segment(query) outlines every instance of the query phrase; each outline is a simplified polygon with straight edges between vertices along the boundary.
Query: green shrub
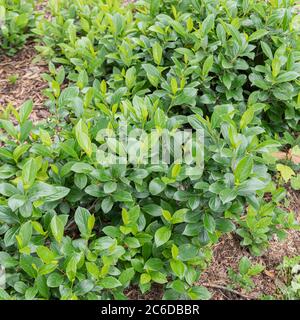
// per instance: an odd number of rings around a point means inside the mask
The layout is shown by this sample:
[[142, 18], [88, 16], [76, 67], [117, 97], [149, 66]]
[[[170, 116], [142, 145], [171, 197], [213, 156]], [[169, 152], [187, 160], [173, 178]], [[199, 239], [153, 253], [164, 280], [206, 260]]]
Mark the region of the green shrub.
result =
[[228, 103], [241, 112], [247, 110], [247, 101], [252, 105], [260, 102], [261, 118], [270, 131], [284, 131], [290, 127], [299, 132], [299, 110], [300, 104], [299, 85], [300, 65], [299, 42], [299, 18], [293, 5], [295, 1], [222, 1], [218, 0], [146, 1], [138, 1], [134, 7], [134, 11], [119, 5], [119, 1], [102, 2], [90, 0], [83, 3], [65, 0], [58, 2], [49, 2], [53, 16], [52, 21], [44, 20], [38, 22], [35, 31], [45, 45], [37, 47], [39, 51], [54, 62], [64, 64], [67, 68], [69, 80], [76, 82], [78, 78], [86, 80], [79, 85], [84, 87], [92, 84], [95, 79], [107, 81], [109, 93], [116, 98], [107, 102], [111, 105], [124, 97], [131, 98], [135, 95], [149, 95], [153, 101], [159, 99], [164, 111], [181, 114], [189, 114], [194, 112], [192, 108], [201, 109], [204, 115], [212, 113], [215, 105]]
[[[243, 244], [250, 245], [254, 253], [259, 254], [273, 233], [280, 233], [283, 228], [294, 226], [293, 215], [279, 209], [272, 203], [266, 203], [263, 198], [264, 192], [274, 188], [261, 155], [274, 145], [273, 141], [260, 143], [255, 135], [261, 128], [253, 126], [243, 128], [242, 134], [230, 117], [230, 109], [219, 108], [212, 114], [213, 124], [199, 116], [187, 117], [182, 123], [189, 122], [195, 127], [202, 124], [208, 140], [205, 155], [205, 170], [202, 177], [189, 176], [180, 165], [121, 165], [105, 166], [99, 157], [98, 148], [105, 143], [98, 132], [106, 125], [112, 129], [124, 115], [120, 110], [108, 120], [100, 116], [89, 122], [82, 119], [73, 128], [65, 125], [61, 132], [47, 131], [42, 127], [33, 127], [31, 121], [27, 120], [32, 104], [27, 101], [16, 115], [19, 125], [15, 127], [10, 120], [2, 120], [1, 124], [6, 132], [1, 139], [6, 145], [1, 150], [0, 179], [2, 235], [1, 244], [3, 250], [0, 261], [9, 270], [7, 282], [13, 297], [42, 298], [58, 297], [64, 299], [77, 298], [123, 297], [122, 292], [131, 283], [138, 283], [143, 292], [149, 289], [152, 282], [167, 285], [166, 297], [208, 298], [209, 294], [201, 287], [193, 287], [210, 256], [210, 244], [216, 243], [221, 233], [234, 231], [238, 224], [238, 234], [244, 237]], [[149, 113], [149, 120], [143, 126], [158, 127], [156, 116], [160, 109], [150, 116], [155, 106], [145, 100]], [[174, 117], [166, 120], [165, 125], [177, 124]], [[224, 133], [228, 130], [234, 135], [230, 138]], [[250, 202], [247, 215], [244, 208]], [[239, 138], [244, 144], [237, 144]], [[224, 136], [220, 135], [220, 125]], [[129, 122], [133, 127], [137, 123]]]
[[[27, 101], [18, 112], [12, 106], [4, 112], [1, 119], [0, 152], [0, 262], [7, 270], [7, 289], [0, 291], [1, 298], [125, 299], [124, 289], [136, 283], [143, 292], [149, 291], [152, 283], [162, 284], [165, 291], [164, 298], [208, 299], [210, 295], [206, 288], [197, 285], [200, 274], [211, 258], [211, 248], [225, 232], [234, 232], [255, 256], [261, 254], [274, 234], [284, 238], [285, 229], [297, 227], [293, 215], [277, 206], [285, 195], [284, 189], [277, 189], [269, 174], [270, 154], [282, 145], [274, 137], [274, 124], [280, 121], [279, 131], [284, 128], [285, 111], [275, 119], [271, 114], [277, 107], [297, 113], [296, 102], [299, 89], [298, 72], [297, 30], [291, 27], [295, 21], [291, 4], [242, 1], [139, 1], [133, 9], [121, 7], [119, 1], [49, 1], [53, 20], [40, 19], [34, 30], [43, 43], [36, 48], [49, 60], [49, 74], [44, 75], [50, 86], [45, 92], [53, 117], [47, 123], [34, 125], [28, 119], [33, 104]], [[195, 142], [197, 132], [204, 132], [204, 150], [190, 154], [205, 166], [192, 167], [176, 161], [175, 151], [170, 149], [171, 163], [143, 163], [152, 153], [150, 141], [156, 143], [166, 129], [174, 140], [177, 130], [189, 129]], [[262, 68], [257, 65], [272, 64], [267, 47], [283, 61], [279, 76], [294, 75], [287, 83], [278, 83], [275, 76], [268, 92], [256, 85]], [[141, 140], [135, 142], [139, 152], [135, 162], [110, 164], [106, 162], [109, 155], [121, 158], [129, 151], [118, 135], [126, 122], [126, 136], [142, 128]], [[274, 93], [281, 85], [293, 87], [288, 100], [280, 100]], [[280, 42], [288, 43], [289, 47], [283, 50]], [[297, 126], [297, 120], [288, 122], [291, 127]], [[288, 51], [290, 64], [283, 57]], [[267, 76], [259, 84], [269, 81]]]
[[0, 0], [0, 48], [10, 55], [15, 54], [24, 44], [30, 33], [30, 28], [34, 26], [34, 0], [28, 0], [24, 1], [22, 0]]

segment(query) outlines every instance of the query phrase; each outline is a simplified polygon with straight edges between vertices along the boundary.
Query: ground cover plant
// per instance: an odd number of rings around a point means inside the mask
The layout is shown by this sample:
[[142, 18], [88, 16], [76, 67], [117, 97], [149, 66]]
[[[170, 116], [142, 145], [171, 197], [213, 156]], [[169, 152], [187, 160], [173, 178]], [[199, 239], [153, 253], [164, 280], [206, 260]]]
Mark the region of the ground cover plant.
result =
[[279, 265], [278, 268], [282, 274], [283, 274], [286, 279], [285, 283], [283, 282], [279, 282], [278, 285], [282, 294], [284, 295], [285, 299], [290, 300], [299, 300], [299, 292], [300, 294], [299, 288], [300, 290], [299, 283], [300, 285], [299, 271], [300, 265], [299, 267], [300, 256], [296, 256], [292, 258], [284, 257], [282, 264]]
[[[219, 0], [139, 1], [125, 7], [119, 0], [101, 1], [60, 0], [48, 2], [45, 17], [33, 12], [34, 2], [4, 1], [0, 6], [0, 20], [5, 22], [0, 40], [2, 49], [11, 55], [24, 41], [29, 33], [35, 41], [40, 57], [49, 61], [49, 72], [42, 76], [49, 86], [44, 93], [51, 116], [46, 122], [34, 123], [29, 119], [34, 103], [29, 100], [17, 108], [8, 104], [0, 115], [0, 264], [6, 269], [6, 287], [0, 290], [1, 299], [126, 299], [126, 289], [136, 285], [142, 293], [148, 292], [154, 283], [163, 286], [163, 299], [210, 299], [209, 289], [199, 283], [200, 276], [212, 259], [212, 248], [225, 233], [232, 233], [253, 256], [262, 255], [275, 235], [283, 240], [288, 229], [300, 230], [293, 211], [284, 208], [286, 193], [285, 184], [290, 181], [295, 191], [299, 187], [297, 134], [299, 130], [300, 88], [300, 21], [293, 1], [223, 1]], [[192, 143], [196, 141], [197, 133], [203, 133], [201, 152], [192, 152], [191, 159], [203, 165], [191, 168], [190, 163], [177, 163], [175, 150], [169, 149], [171, 162], [151, 163], [150, 159], [156, 151], [154, 147], [166, 130], [176, 142], [178, 130], [190, 130]], [[252, 277], [264, 269], [260, 264], [252, 265], [247, 257], [240, 261], [239, 272], [230, 271], [232, 279], [246, 287], [253, 287]], [[123, 124], [136, 156], [125, 164], [121, 160], [132, 151], [121, 137]], [[16, 12], [24, 18], [22, 24], [15, 28]], [[288, 156], [284, 149], [291, 146]], [[271, 179], [277, 175], [283, 179]]]
[[34, 1], [32, 0], [23, 1], [17, 0], [0, 0], [0, 46], [1, 50], [5, 50], [7, 54], [12, 54], [16, 53], [18, 49], [24, 45], [28, 37], [30, 32], [30, 28], [34, 26]]

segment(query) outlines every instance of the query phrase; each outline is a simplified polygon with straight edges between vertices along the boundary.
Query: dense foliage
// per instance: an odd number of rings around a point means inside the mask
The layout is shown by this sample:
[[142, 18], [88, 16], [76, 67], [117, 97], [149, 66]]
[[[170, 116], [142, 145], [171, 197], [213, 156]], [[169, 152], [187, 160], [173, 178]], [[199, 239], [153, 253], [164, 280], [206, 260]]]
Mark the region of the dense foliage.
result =
[[19, 48], [23, 46], [30, 33], [30, 28], [34, 27], [34, 0], [0, 0], [0, 49], [5, 50], [7, 54], [12, 54], [16, 53]]
[[[284, 130], [299, 130], [300, 82], [299, 16], [294, 15], [293, 1], [244, 1], [198, 0], [139, 1], [132, 7], [122, 7], [119, 1], [73, 0], [48, 1], [52, 19], [40, 18], [33, 31], [40, 42], [36, 49], [49, 61], [49, 74], [43, 76], [50, 86], [45, 92], [49, 99], [47, 105], [54, 116], [46, 123], [34, 124], [28, 119], [32, 109], [32, 102], [28, 101], [17, 111], [10, 105], [2, 115], [0, 141], [0, 263], [7, 269], [7, 290], [0, 290], [1, 298], [125, 299], [124, 290], [136, 283], [142, 292], [148, 291], [153, 283], [163, 284], [165, 291], [164, 298], [208, 299], [211, 295], [206, 288], [197, 284], [200, 274], [211, 258], [211, 247], [223, 233], [234, 232], [253, 255], [260, 255], [274, 234], [283, 239], [287, 228], [298, 228], [292, 212], [288, 212], [279, 205], [285, 195], [285, 190], [272, 181], [270, 172], [275, 170], [275, 161], [271, 153], [281, 147], [280, 138]], [[105, 162], [110, 153], [121, 157], [127, 146], [110, 143], [124, 121], [129, 134], [137, 129], [143, 129], [147, 137], [155, 128], [158, 139], [163, 129], [171, 131], [187, 128], [204, 131], [203, 170], [190, 170], [186, 164], [170, 163], [146, 164], [142, 162], [110, 165]], [[137, 141], [141, 160], [151, 155], [150, 145]]]
[[261, 114], [261, 120], [274, 129], [283, 131], [288, 123], [294, 130], [299, 130], [299, 75], [300, 71], [299, 40], [299, 17], [292, 6], [293, 1], [226, 1], [139, 1], [135, 6], [137, 13], [124, 8], [120, 8], [118, 0], [96, 5], [100, 1], [70, 1], [51, 2], [52, 21], [43, 20], [39, 22], [35, 30], [45, 45], [38, 50], [53, 61], [66, 65], [70, 80], [79, 82], [81, 88], [94, 83], [94, 88], [100, 87], [94, 80], [106, 79], [108, 86], [108, 95], [114, 93], [116, 99], [108, 103], [113, 104], [124, 98], [131, 98], [135, 95], [147, 95], [154, 100], [159, 99], [163, 110], [181, 114], [191, 114], [191, 108], [197, 106], [205, 114], [211, 115], [215, 105], [231, 103], [235, 109], [243, 113], [249, 104], [252, 109], [249, 113], [257, 111]]

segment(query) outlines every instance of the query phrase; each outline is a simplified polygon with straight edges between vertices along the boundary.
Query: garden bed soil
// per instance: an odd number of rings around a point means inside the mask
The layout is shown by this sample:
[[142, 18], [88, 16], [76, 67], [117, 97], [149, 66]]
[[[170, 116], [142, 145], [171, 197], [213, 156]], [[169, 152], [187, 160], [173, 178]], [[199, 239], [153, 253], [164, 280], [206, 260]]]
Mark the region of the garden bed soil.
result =
[[[33, 62], [37, 55], [33, 43], [29, 43], [18, 53], [12, 57], [1, 54], [0, 59], [0, 110], [6, 107], [10, 103], [18, 109], [27, 99], [32, 99], [34, 104], [34, 108], [30, 118], [35, 122], [43, 119], [47, 119], [50, 115], [44, 105], [46, 99], [42, 92], [49, 85], [41, 79], [41, 74], [48, 71], [47, 65], [43, 61], [37, 62]], [[16, 77], [16, 82], [11, 84], [10, 80], [11, 77]]]

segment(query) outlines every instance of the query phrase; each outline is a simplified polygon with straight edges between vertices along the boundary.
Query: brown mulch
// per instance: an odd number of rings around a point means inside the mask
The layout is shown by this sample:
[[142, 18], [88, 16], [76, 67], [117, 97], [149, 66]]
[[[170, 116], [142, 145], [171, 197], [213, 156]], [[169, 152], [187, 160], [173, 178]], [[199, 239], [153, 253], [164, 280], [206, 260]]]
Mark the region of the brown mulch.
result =
[[[34, 103], [34, 109], [30, 118], [35, 122], [47, 118], [50, 114], [44, 106], [45, 98], [42, 93], [43, 89], [47, 88], [48, 84], [41, 79], [41, 74], [48, 71], [47, 66], [44, 62], [33, 63], [33, 61], [37, 54], [34, 48], [34, 43], [29, 43], [18, 53], [12, 57], [0, 55], [0, 110], [5, 107], [10, 103], [12, 103], [14, 107], [19, 108], [27, 99], [32, 99]], [[9, 79], [12, 75], [17, 77], [16, 83], [10, 83]]]
[[153, 284], [151, 290], [148, 292], [144, 294], [142, 294], [137, 286], [133, 286], [127, 290], [125, 292], [126, 297], [127, 296], [129, 300], [162, 300], [163, 294], [163, 290], [162, 286], [157, 284]]

